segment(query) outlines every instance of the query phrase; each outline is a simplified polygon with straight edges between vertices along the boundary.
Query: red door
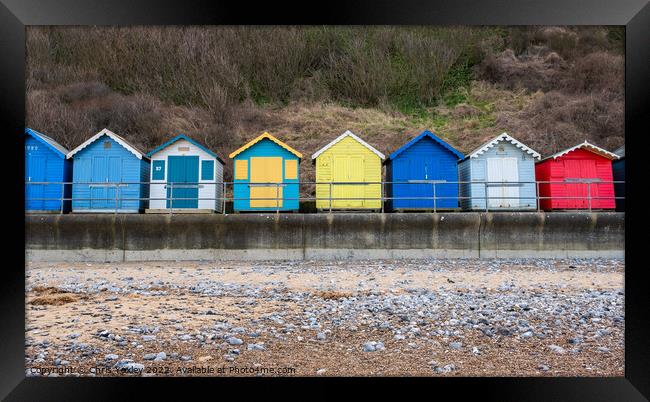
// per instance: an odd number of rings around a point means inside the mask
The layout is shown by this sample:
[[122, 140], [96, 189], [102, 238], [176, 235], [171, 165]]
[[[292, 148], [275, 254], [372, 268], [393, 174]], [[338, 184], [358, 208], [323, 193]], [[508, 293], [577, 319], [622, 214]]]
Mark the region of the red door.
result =
[[580, 209], [588, 209], [590, 204], [589, 198], [591, 198], [591, 208], [599, 208], [600, 204], [595, 197], [598, 197], [598, 184], [594, 183], [582, 183], [570, 182], [573, 180], [598, 179], [596, 164], [595, 160], [583, 159], [577, 160], [565, 160], [564, 165], [569, 181], [565, 185], [567, 192], [567, 197], [572, 197], [567, 199], [567, 208]]

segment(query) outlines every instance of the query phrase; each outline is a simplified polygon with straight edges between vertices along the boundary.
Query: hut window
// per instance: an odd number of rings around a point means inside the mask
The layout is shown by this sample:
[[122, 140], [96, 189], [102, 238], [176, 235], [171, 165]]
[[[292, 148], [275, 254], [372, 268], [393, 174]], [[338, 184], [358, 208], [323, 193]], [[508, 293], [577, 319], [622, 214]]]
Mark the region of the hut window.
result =
[[297, 160], [285, 160], [285, 178], [288, 179], [297, 179]]
[[235, 163], [235, 179], [238, 180], [244, 180], [248, 179], [248, 160], [236, 160]]
[[182, 147], [178, 147], [178, 151], [181, 152], [186, 152], [190, 151], [190, 148], [186, 146]]
[[164, 180], [165, 174], [165, 161], [163, 160], [154, 160], [153, 163], [152, 170], [153, 168], [152, 175], [152, 180]]
[[214, 178], [214, 161], [210, 160], [204, 160], [202, 161], [201, 162], [201, 180], [213, 180]]
[[108, 141], [104, 141], [103, 146], [104, 149], [110, 149], [112, 144], [111, 143], [111, 142], [107, 140]]

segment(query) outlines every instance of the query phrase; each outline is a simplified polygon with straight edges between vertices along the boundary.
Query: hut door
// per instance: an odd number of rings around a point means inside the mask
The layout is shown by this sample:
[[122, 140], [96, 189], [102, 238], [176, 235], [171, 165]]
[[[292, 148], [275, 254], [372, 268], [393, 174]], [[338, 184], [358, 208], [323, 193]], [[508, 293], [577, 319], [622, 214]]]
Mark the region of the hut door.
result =
[[[26, 180], [28, 183], [41, 182], [46, 182], [45, 171], [45, 158], [29, 154], [26, 171]], [[41, 184], [26, 184], [27, 200], [27, 209], [34, 210], [43, 210], [44, 200], [38, 198], [44, 198], [44, 190], [45, 185]]]
[[[414, 158], [412, 160], [412, 168], [411, 177], [416, 180], [430, 181], [436, 179], [434, 172], [433, 160], [429, 158]], [[427, 183], [420, 184], [411, 184], [411, 195], [414, 197], [423, 197], [425, 199], [413, 200], [413, 206], [419, 208], [433, 208], [433, 184]], [[438, 190], [441, 188], [438, 185]]]
[[[118, 157], [108, 157], [108, 183], [122, 183], [122, 158]], [[109, 186], [106, 190], [108, 208], [118, 208], [118, 209], [122, 207], [122, 197], [121, 193], [123, 192], [122, 188], [115, 186]]]
[[282, 183], [283, 161], [283, 157], [252, 157], [250, 160], [250, 207], [268, 207], [270, 208], [283, 206], [283, 190], [282, 186], [258, 184], [254, 183]]
[[[593, 198], [598, 196], [598, 184], [576, 183], [565, 183], [568, 197], [576, 197], [567, 199], [569, 208], [588, 208], [589, 204], [589, 195], [592, 198], [591, 202], [592, 208], [599, 208], [599, 200]], [[593, 179], [598, 177], [595, 160], [564, 160], [565, 170], [569, 178], [580, 179]]]
[[[360, 182], [364, 182], [363, 167], [363, 158], [351, 156], [337, 156], [334, 158], [333, 171], [333, 182], [343, 183]], [[365, 185], [361, 184], [334, 184], [332, 192], [335, 199], [332, 203], [333, 207], [337, 208], [356, 207], [361, 207], [364, 202], [361, 198], [365, 197]]]
[[[370, 188], [368, 185], [358, 184], [356, 185], [348, 185], [348, 198], [357, 198], [348, 201], [348, 205], [352, 207], [362, 207], [366, 202], [370, 203], [372, 200], [363, 200], [359, 199], [367, 196], [370, 192]], [[353, 182], [365, 182], [364, 171], [363, 157], [351, 156], [349, 162], [348, 181]]]
[[[348, 157], [335, 156], [333, 160], [332, 177], [332, 181], [335, 183], [342, 183], [348, 181], [348, 172], [349, 168], [348, 163]], [[348, 194], [349, 192], [348, 185], [338, 184], [332, 184], [332, 198], [336, 199], [332, 202], [332, 207], [337, 208], [348, 206], [348, 200], [345, 198], [349, 198]]]
[[110, 208], [107, 189], [108, 175], [108, 162], [106, 157], [100, 156], [92, 157], [91, 161], [92, 167], [91, 165], [92, 172], [90, 188], [91, 197], [90, 204], [91, 202], [90, 209], [105, 209]]
[[199, 156], [168, 156], [168, 163], [167, 208], [198, 208], [198, 180], [199, 160]]
[[514, 183], [518, 182], [518, 166], [516, 158], [487, 158], [487, 172], [489, 207], [496, 208], [517, 208], [519, 205], [519, 186], [511, 184], [509, 185], [506, 183]]

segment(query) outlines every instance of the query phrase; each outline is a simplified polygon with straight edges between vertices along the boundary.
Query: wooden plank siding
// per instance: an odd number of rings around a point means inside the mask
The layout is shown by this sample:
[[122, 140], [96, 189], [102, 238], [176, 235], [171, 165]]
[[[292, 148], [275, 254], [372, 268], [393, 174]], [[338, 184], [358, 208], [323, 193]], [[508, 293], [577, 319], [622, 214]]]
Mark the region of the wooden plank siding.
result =
[[[25, 191], [25, 208], [29, 211], [70, 211], [70, 201], [64, 201], [62, 206], [61, 198], [71, 198], [71, 186], [60, 183], [72, 181], [72, 162], [65, 159], [65, 155], [60, 155], [39, 140], [28, 134], [25, 138], [25, 182], [45, 182], [53, 184], [26, 184]], [[41, 172], [35, 172], [37, 158], [41, 168]], [[35, 198], [47, 198], [50, 200], [39, 200]]]
[[[395, 182], [407, 182], [411, 180], [444, 180], [450, 184], [436, 183], [435, 193], [436, 197], [446, 197], [435, 200], [435, 208], [452, 209], [458, 208], [459, 179], [458, 166], [458, 156], [428, 136], [423, 136], [387, 162], [387, 168], [391, 167], [387, 172], [387, 181], [394, 182], [387, 186], [393, 196], [398, 198], [389, 203], [391, 209], [434, 209], [432, 184], [399, 184]], [[431, 197], [431, 199], [414, 199], [421, 197]]]
[[[151, 175], [151, 186], [150, 184], [151, 197], [149, 209], [167, 209], [167, 201], [163, 198], [167, 198], [167, 187], [164, 183], [168, 182], [169, 166], [169, 162], [168, 158], [171, 156], [199, 156], [198, 173], [198, 184], [199, 182], [197, 209], [222, 211], [222, 201], [217, 198], [222, 198], [223, 164], [218, 159], [204, 150], [200, 147], [186, 140], [181, 138], [155, 153], [150, 155], [152, 163], [155, 161], [164, 161], [164, 175], [161, 180], [156, 180]], [[203, 161], [213, 161], [213, 170], [212, 179], [203, 179]], [[148, 171], [146, 176], [150, 177]]]
[[[240, 161], [246, 161], [247, 166], [246, 173], [246, 178], [235, 176], [233, 192], [235, 200], [234, 201], [234, 211], [275, 211], [277, 207], [251, 207], [250, 198], [251, 165], [250, 160], [255, 157], [280, 157], [284, 161], [279, 165], [282, 170], [280, 177], [282, 177], [284, 185], [282, 189], [282, 205], [278, 210], [285, 211], [297, 211], [299, 207], [298, 199], [299, 195], [300, 161], [298, 157], [281, 146], [267, 138], [265, 138], [235, 156], [234, 159], [235, 166]], [[297, 166], [296, 177], [293, 179], [286, 178], [285, 169], [287, 160], [295, 161]]]
[[461, 201], [461, 206], [466, 210], [486, 210], [486, 202], [487, 160], [489, 158], [513, 158], [517, 159], [518, 182], [528, 182], [519, 186], [519, 207], [513, 208], [506, 208], [492, 207], [489, 209], [518, 209], [529, 210], [536, 209], [537, 205], [536, 201], [535, 168], [535, 161], [532, 155], [525, 152], [508, 142], [504, 141], [491, 148], [475, 158], [468, 158], [461, 162], [459, 167], [460, 177], [460, 181], [466, 181], [471, 183], [461, 185], [461, 194], [472, 198]]
[[[362, 200], [332, 200], [332, 209], [381, 209], [381, 192], [382, 164], [381, 158], [353, 138], [348, 136], [339, 141], [321, 154], [315, 159], [316, 167], [316, 181], [320, 183], [330, 183], [338, 181], [373, 182], [378, 184], [344, 185], [332, 185], [332, 196], [336, 198], [366, 198]], [[315, 205], [319, 209], [330, 209], [330, 184], [316, 184], [316, 191], [317, 200]], [[336, 166], [345, 161], [350, 161], [355, 158], [360, 159], [362, 172], [354, 171], [359, 168]], [[336, 169], [348, 170], [347, 180], [336, 180], [335, 175]]]
[[[612, 170], [614, 181], [618, 181], [625, 182], [625, 158], [620, 159], [612, 162]], [[615, 183], [614, 188], [616, 197], [625, 197], [625, 183]], [[625, 198], [615, 199], [616, 211], [625, 211]]]
[[[117, 142], [105, 134], [74, 155], [73, 164], [72, 210], [77, 212], [92, 211], [103, 212], [115, 211], [114, 187], [107, 187], [106, 196], [94, 197], [91, 187], [83, 183], [92, 182], [115, 183], [130, 183], [147, 182], [149, 174], [149, 162], [145, 159], [139, 159]], [[136, 184], [127, 184], [119, 188], [117, 203], [117, 212], [136, 212], [146, 209], [148, 193], [148, 185]], [[115, 177], [108, 166], [102, 169], [97, 167], [93, 168], [93, 158], [111, 158], [119, 168], [119, 177]], [[105, 142], [109, 142], [111, 147], [105, 148]], [[110, 200], [99, 200], [106, 197], [111, 198]], [[138, 202], [137, 198], [142, 198]]]
[[[544, 210], [563, 209], [589, 209], [588, 197], [590, 192], [592, 197], [598, 197], [591, 200], [591, 209], [615, 209], [613, 177], [611, 160], [586, 149], [577, 149], [559, 157], [539, 162], [536, 166], [537, 180], [555, 182], [550, 184], [540, 186], [540, 193], [545, 197], [551, 197], [542, 202], [541, 206]], [[592, 183], [589, 190], [586, 183], [565, 183], [566, 179], [598, 179], [606, 183]], [[578, 168], [581, 161], [586, 166], [586, 170]]]

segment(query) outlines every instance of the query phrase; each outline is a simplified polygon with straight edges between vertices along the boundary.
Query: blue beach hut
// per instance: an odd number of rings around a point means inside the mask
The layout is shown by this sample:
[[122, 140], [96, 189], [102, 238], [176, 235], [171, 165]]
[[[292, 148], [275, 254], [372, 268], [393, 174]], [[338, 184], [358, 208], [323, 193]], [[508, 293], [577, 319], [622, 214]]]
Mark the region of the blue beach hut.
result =
[[466, 210], [486, 210], [486, 199], [488, 210], [531, 210], [537, 208], [537, 194], [535, 168], [535, 161], [540, 159], [541, 155], [506, 133], [502, 133], [468, 154], [459, 164], [461, 207]]
[[624, 182], [622, 183], [614, 183], [615, 196], [617, 197], [615, 201], [616, 209], [618, 211], [625, 211], [625, 198], [617, 198], [620, 197], [625, 197], [625, 147], [624, 145], [613, 152], [620, 157], [618, 160], [614, 160], [612, 163], [613, 180]]
[[142, 211], [146, 208], [149, 191], [149, 160], [144, 153], [134, 147], [121, 137], [107, 129], [104, 129], [68, 153], [66, 158], [73, 159], [72, 212], [93, 212], [97, 213], [108, 212], [135, 213]]
[[265, 132], [229, 155], [234, 161], [234, 199], [233, 208], [235, 212], [248, 211], [299, 211], [299, 163], [303, 155], [286, 144]]
[[68, 150], [51, 138], [30, 128], [25, 128], [25, 210], [32, 212], [45, 212], [49, 211], [60, 212], [67, 212], [70, 208], [70, 184], [62, 184], [65, 182], [70, 183], [72, 176], [72, 162], [66, 159]]
[[[388, 208], [394, 210], [441, 209], [458, 209], [458, 162], [464, 155], [432, 133], [426, 130], [391, 154], [385, 163], [386, 165], [387, 181], [391, 182], [387, 187], [387, 194], [389, 198]], [[434, 203], [434, 191], [436, 199]]]

